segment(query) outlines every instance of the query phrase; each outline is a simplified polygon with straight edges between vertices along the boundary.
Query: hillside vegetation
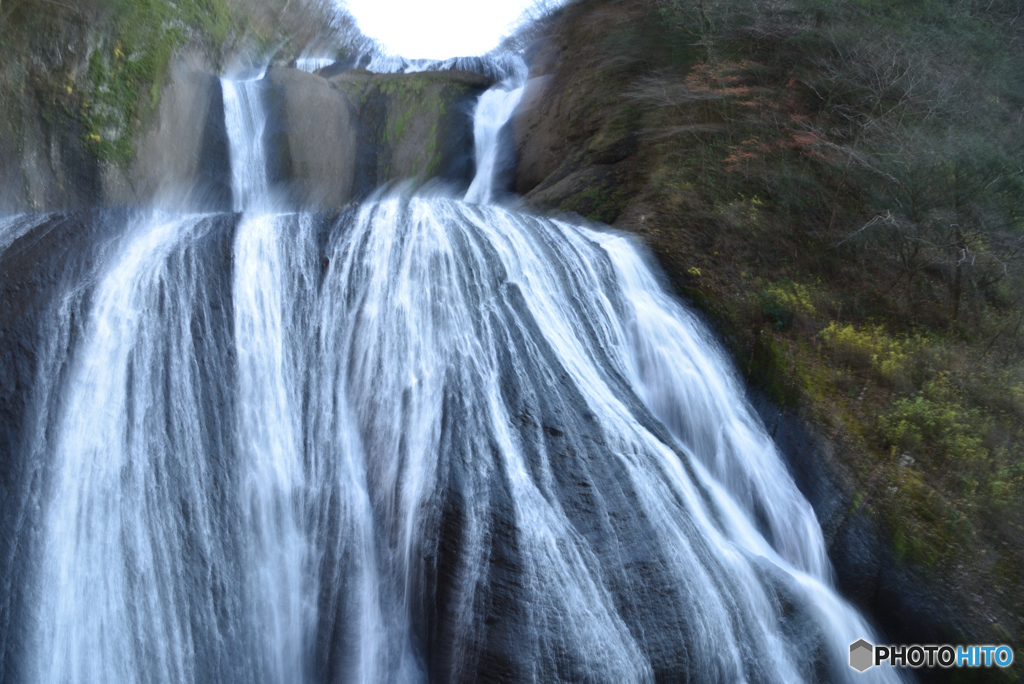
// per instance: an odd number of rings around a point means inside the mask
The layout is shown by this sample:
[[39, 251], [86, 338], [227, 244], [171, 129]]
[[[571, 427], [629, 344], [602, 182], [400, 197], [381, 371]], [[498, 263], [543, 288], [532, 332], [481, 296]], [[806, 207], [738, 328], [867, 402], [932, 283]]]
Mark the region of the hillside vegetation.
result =
[[955, 614], [964, 640], [1017, 643], [1024, 624], [1024, 72], [1024, 5], [1010, 0], [592, 0], [567, 7], [552, 23], [550, 39], [534, 53], [533, 76], [515, 132], [519, 159], [516, 189], [538, 206], [573, 212], [643, 235], [679, 290], [709, 314], [734, 352], [741, 371], [782, 405], [791, 406], [835, 444], [853, 491], [851, 508], [881, 520], [899, 562], [924, 576]]

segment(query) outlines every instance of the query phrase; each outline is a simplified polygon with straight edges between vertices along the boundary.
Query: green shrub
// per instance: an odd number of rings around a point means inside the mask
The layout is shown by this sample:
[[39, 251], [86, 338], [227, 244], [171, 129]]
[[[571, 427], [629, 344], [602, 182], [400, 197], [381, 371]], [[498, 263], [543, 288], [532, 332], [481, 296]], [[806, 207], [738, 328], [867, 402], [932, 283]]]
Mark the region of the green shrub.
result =
[[892, 405], [892, 409], [879, 419], [888, 444], [906, 449], [918, 449], [927, 444], [938, 450], [941, 454], [957, 463], [965, 465], [988, 460], [990, 454], [984, 439], [993, 426], [992, 419], [979, 408], [966, 409], [944, 375], [928, 384], [914, 397], [897, 399]]
[[990, 501], [997, 509], [1015, 509], [1020, 507], [1022, 503], [1022, 492], [1024, 492], [1024, 459], [1011, 460], [1009, 452], [1003, 451], [998, 454], [996, 459], [999, 463], [993, 473], [987, 488]]
[[767, 285], [761, 290], [760, 297], [762, 313], [771, 321], [776, 329], [781, 330], [789, 328], [795, 317], [809, 318], [815, 316], [817, 312], [812, 301], [812, 290], [807, 286], [787, 281], [781, 281]]
[[864, 326], [859, 329], [851, 324], [841, 325], [833, 321], [822, 331], [821, 336], [837, 360], [853, 368], [871, 370], [888, 386], [904, 391], [912, 387], [912, 376], [917, 356], [926, 348], [927, 340], [919, 336], [892, 337], [880, 326]]

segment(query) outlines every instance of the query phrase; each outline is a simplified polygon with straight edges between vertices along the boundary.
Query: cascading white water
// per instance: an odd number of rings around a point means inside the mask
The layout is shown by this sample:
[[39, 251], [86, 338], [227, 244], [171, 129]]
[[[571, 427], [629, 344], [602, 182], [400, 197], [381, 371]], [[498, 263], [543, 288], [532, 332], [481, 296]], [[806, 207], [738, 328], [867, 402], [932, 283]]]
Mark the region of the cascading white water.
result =
[[286, 287], [290, 274], [276, 239], [277, 223], [273, 215], [248, 213], [238, 227], [233, 256], [236, 266], [233, 271], [234, 335], [238, 369], [238, 448], [244, 528], [252, 533], [254, 544], [244, 563], [255, 572], [250, 589], [259, 622], [265, 626], [263, 650], [271, 655], [272, 667], [270, 681], [287, 682], [302, 670], [302, 648], [304, 616], [304, 566], [309, 552], [299, 518], [303, 483], [301, 442], [300, 359], [302, 339], [285, 317], [283, 298], [295, 295]]
[[[137, 221], [88, 294], [88, 315], [78, 335], [70, 306], [58, 307], [63, 340], [42, 368], [70, 367], [66, 380], [52, 379], [61, 409], [51, 440], [38, 446], [54, 463], [41, 524], [40, 576], [28, 671], [36, 682], [448, 682], [490, 677], [507, 681], [898, 681], [891, 668], [856, 675], [845, 663], [847, 644], [872, 632], [833, 591], [819, 525], [749, 406], [725, 356], [704, 326], [659, 287], [637, 247], [626, 237], [474, 203], [435, 197], [387, 197], [334, 218], [268, 212], [258, 87], [224, 81], [238, 218], [154, 216]], [[511, 111], [481, 107], [481, 126], [496, 133]], [[475, 183], [466, 199], [486, 203], [490, 183]], [[481, 159], [477, 180], [492, 174]]]
[[262, 100], [262, 74], [258, 79], [236, 81], [222, 77], [221, 81], [231, 157], [233, 205], [236, 212], [259, 206], [267, 200], [268, 180], [264, 142], [264, 132], [266, 125], [266, 115]]
[[354, 63], [374, 73], [415, 73], [427, 71], [439, 71], [458, 70], [479, 73], [499, 82], [512, 80], [525, 81], [528, 70], [523, 59], [515, 53], [508, 52], [482, 57], [454, 57], [442, 60], [420, 59], [409, 59], [394, 55], [363, 55], [357, 58]]
[[511, 118], [522, 96], [524, 87], [524, 79], [517, 75], [504, 82], [499, 86], [490, 88], [480, 96], [474, 116], [474, 134], [477, 168], [476, 173], [464, 199], [468, 202], [479, 203], [489, 203], [493, 200], [495, 167], [500, 153], [500, 130]]
[[311, 73], [335, 63], [336, 60], [332, 57], [304, 56], [296, 59], [295, 68]]
[[[217, 624], [214, 606], [205, 605], [201, 595], [188, 596], [189, 578], [200, 561], [213, 577], [224, 568], [221, 527], [209, 505], [210, 462], [195, 426], [201, 419], [191, 395], [201, 382], [188, 326], [202, 282], [170, 278], [169, 270], [193, 270], [195, 254], [174, 250], [200, 227], [200, 220], [157, 216], [142, 227], [95, 289], [85, 342], [70, 384], [52, 451], [55, 475], [44, 521], [41, 592], [34, 673], [38, 682], [190, 681], [196, 647], [189, 632], [197, 620]], [[188, 515], [189, 529], [181, 529], [182, 515]]]

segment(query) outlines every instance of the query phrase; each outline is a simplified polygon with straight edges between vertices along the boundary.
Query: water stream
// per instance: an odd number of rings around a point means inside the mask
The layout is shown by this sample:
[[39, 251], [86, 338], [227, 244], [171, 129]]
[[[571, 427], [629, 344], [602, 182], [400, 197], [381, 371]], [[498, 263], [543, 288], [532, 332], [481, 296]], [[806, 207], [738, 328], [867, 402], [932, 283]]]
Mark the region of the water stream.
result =
[[489, 203], [500, 135], [521, 94], [521, 81], [485, 92], [476, 113], [478, 173], [465, 199], [390, 195], [335, 216], [277, 211], [267, 198], [260, 83], [223, 81], [237, 215], [138, 214], [91, 279], [65, 294], [52, 319], [65, 344], [48, 347], [39, 385], [56, 408], [51, 429], [41, 430], [34, 448], [51, 466], [40, 504], [35, 576], [22, 670], [32, 682], [447, 682], [451, 681], [580, 682], [700, 682], [899, 681], [890, 668], [857, 674], [846, 665], [848, 643], [873, 634], [858, 613], [835, 594], [820, 527], [749, 404], [731, 362], [706, 327], [660, 286], [641, 247], [623, 234], [532, 216]]

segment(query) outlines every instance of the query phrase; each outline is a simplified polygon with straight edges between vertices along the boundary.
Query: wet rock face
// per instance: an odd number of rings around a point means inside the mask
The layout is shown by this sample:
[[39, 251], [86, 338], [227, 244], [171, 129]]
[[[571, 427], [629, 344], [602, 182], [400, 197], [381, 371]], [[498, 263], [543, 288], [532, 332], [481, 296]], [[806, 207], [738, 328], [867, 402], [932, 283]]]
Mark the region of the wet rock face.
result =
[[[893, 552], [890, 540], [877, 516], [854, 503], [854, 487], [836, 457], [836, 445], [806, 424], [793, 409], [780, 407], [756, 390], [749, 390], [748, 396], [784, 458], [788, 469], [801, 492], [810, 502], [821, 525], [835, 573], [836, 584], [841, 594], [860, 609], [872, 616], [884, 639], [892, 643], [951, 643], [957, 640], [961, 631], [942, 597], [938, 596], [931, 581], [900, 561]], [[946, 671], [920, 672], [922, 681], [946, 681]]]
[[468, 187], [475, 169], [472, 116], [476, 98], [493, 83], [488, 77], [466, 72], [454, 71], [402, 74], [375, 74], [358, 69], [332, 76], [330, 83], [349, 98], [358, 110], [359, 130], [354, 195], [363, 197], [387, 181], [414, 179], [421, 181], [435, 178]]
[[274, 68], [267, 73], [268, 116], [267, 147], [270, 182], [296, 206], [327, 209], [341, 207], [352, 198], [358, 131], [357, 111], [347, 96], [333, 87], [325, 78], [294, 69]]

